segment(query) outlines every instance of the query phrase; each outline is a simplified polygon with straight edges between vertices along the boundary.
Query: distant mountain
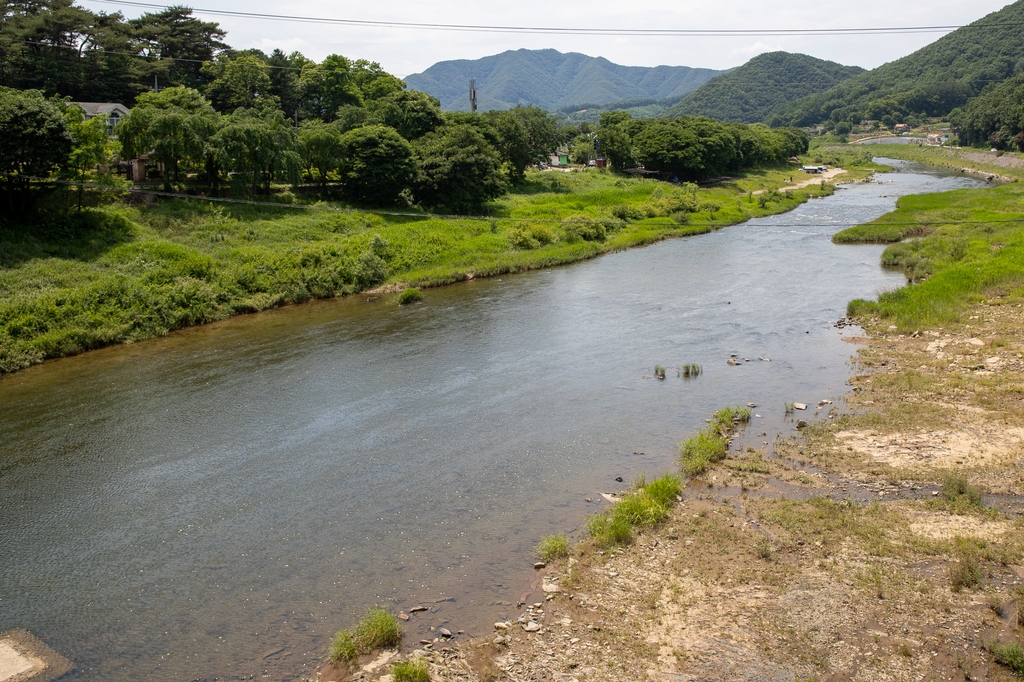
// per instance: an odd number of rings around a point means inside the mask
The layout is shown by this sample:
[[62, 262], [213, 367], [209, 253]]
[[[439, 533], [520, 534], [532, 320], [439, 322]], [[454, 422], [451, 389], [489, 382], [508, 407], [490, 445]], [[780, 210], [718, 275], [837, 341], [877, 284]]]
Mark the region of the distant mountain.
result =
[[848, 79], [827, 90], [781, 106], [768, 118], [773, 125], [809, 125], [827, 120], [880, 119], [885, 115], [898, 115], [923, 112], [931, 116], [945, 115], [982, 91], [988, 84], [1000, 82], [1024, 70], [1024, 0], [1019, 0], [947, 35], [909, 55]]
[[842, 81], [865, 71], [861, 67], [843, 65], [802, 54], [796, 54], [778, 51], [759, 55], [738, 68], [714, 77], [661, 114], [666, 117], [677, 117], [682, 115], [705, 116], [719, 120], [752, 123], [765, 120], [772, 111], [780, 105], [811, 94], [824, 91]]
[[626, 100], [647, 99], [659, 100], [688, 94], [723, 71], [676, 66], [638, 67], [617, 65], [603, 58], [574, 53], [565, 54], [553, 49], [537, 50], [520, 49], [478, 59], [439, 62], [423, 72], [404, 78], [409, 88], [426, 92], [439, 99], [445, 111], [464, 111], [469, 109], [468, 91], [470, 78], [476, 81], [479, 110], [506, 109], [519, 104], [533, 104], [549, 110], [555, 110], [586, 103], [597, 105]]

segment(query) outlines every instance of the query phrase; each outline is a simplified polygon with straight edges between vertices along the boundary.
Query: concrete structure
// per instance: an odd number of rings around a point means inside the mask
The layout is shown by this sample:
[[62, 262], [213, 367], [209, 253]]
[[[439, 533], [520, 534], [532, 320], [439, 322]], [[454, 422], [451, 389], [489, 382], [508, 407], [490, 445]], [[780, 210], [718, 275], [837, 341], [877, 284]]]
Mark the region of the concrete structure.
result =
[[32, 635], [22, 630], [13, 630], [0, 634], [0, 682], [49, 682], [71, 671], [75, 667], [72, 663]]

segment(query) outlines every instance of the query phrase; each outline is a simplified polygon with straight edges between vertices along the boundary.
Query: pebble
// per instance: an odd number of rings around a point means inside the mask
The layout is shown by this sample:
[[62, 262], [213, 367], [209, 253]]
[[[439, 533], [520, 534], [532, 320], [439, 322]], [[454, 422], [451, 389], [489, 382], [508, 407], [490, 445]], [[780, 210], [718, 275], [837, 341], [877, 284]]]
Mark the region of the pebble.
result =
[[802, 420], [797, 420], [796, 424], [796, 428], [800, 429], [801, 428], [806, 428], [808, 425], [806, 421], [801, 419]]
[[499, 635], [494, 638], [493, 642], [496, 644], [502, 644], [509, 640], [507, 638]]
[[756, 408], [757, 406], [757, 404], [752, 402], [748, 402], [747, 405], [747, 407], [752, 408]]
[[430, 640], [422, 639], [418, 641], [420, 644], [427, 645], [431, 644], [431, 642]]
[[446, 628], [440, 628], [439, 632], [440, 632], [443, 637], [449, 638], [453, 636], [451, 632], [451, 631]]
[[423, 606], [417, 606], [409, 609], [410, 613], [423, 612], [428, 610], [428, 608]]
[[615, 479], [616, 482], [623, 482], [623, 477], [619, 476], [618, 475]]
[[409, 620], [409, 616], [407, 614], [401, 613], [398, 616], [399, 619], [403, 621], [407, 621]]
[[807, 405], [803, 403], [793, 403], [793, 405], [794, 409], [799, 410], [805, 410], [807, 409]]
[[538, 561], [534, 563], [533, 567], [535, 568], [533, 569], [542, 569], [546, 567], [546, 563]]
[[507, 630], [509, 626], [507, 623], [501, 622], [496, 622], [493, 627], [497, 630]]
[[536, 632], [541, 630], [541, 625], [534, 621], [530, 621], [522, 626], [523, 630], [527, 632]]

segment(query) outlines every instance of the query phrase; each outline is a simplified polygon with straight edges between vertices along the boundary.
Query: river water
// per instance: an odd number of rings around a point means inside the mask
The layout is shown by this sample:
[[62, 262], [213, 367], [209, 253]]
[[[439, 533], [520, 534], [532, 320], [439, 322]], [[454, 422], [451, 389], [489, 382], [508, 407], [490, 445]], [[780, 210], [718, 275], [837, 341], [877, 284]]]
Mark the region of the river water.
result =
[[[844, 394], [852, 348], [829, 323], [844, 315], [847, 301], [901, 285], [904, 277], [879, 267], [880, 246], [833, 246], [831, 233], [890, 211], [898, 195], [984, 185], [893, 161], [898, 170], [783, 214], [691, 238], [672, 240], [570, 266], [428, 290], [423, 303], [399, 308], [389, 297], [324, 301], [234, 319], [158, 339], [47, 363], [0, 379], [0, 630], [24, 627], [76, 662], [78, 680], [184, 680], [262, 676], [290, 680], [315, 669], [334, 630], [350, 625], [369, 604], [404, 610], [423, 602], [432, 609], [406, 624], [408, 641], [416, 642], [430, 625], [484, 635], [495, 618], [510, 614], [532, 578], [531, 551], [540, 535], [578, 529], [584, 517], [604, 505], [598, 493], [622, 488], [613, 478], [659, 473], [674, 466], [674, 446], [722, 404], [757, 402], [757, 432], [789, 432], [783, 401], [811, 402]], [[694, 361], [705, 369], [697, 380], [677, 378], [673, 367]], [[667, 380], [649, 379], [656, 363], [669, 367]], [[732, 352], [751, 360], [733, 368], [725, 363]]]

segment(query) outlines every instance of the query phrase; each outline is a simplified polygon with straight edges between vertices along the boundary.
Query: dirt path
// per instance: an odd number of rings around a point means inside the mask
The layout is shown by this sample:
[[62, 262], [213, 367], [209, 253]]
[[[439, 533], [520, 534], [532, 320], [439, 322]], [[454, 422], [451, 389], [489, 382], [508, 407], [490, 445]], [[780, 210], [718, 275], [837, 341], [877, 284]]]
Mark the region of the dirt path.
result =
[[[829, 181], [842, 174], [848, 172], [844, 169], [840, 168], [832, 168], [822, 173], [809, 175], [808, 178], [787, 186], [781, 187], [776, 190], [782, 192], [789, 190], [796, 190], [820, 183], [823, 181]], [[752, 195], [758, 195], [770, 190], [762, 190], [752, 191]], [[797, 172], [802, 173], [802, 171]]]

